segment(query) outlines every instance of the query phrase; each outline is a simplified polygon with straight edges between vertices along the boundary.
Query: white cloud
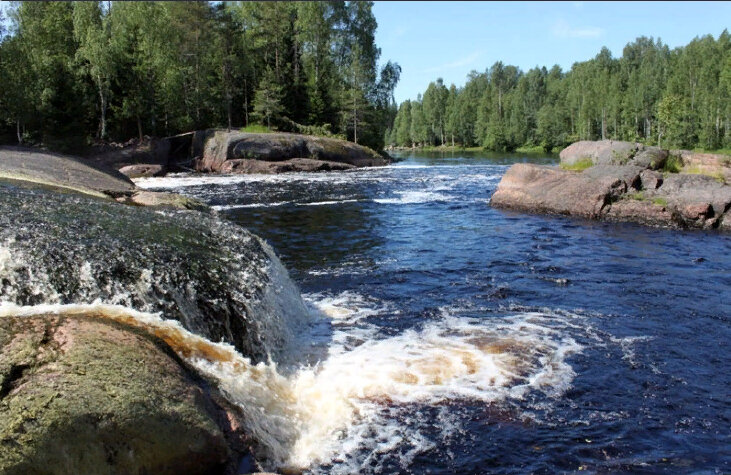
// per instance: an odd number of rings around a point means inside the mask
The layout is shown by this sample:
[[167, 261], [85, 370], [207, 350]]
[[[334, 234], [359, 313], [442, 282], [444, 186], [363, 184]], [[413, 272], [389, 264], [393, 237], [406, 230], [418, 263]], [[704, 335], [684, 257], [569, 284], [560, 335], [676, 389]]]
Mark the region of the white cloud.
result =
[[480, 52], [474, 52], [469, 55], [448, 63], [433, 67], [428, 68], [422, 71], [425, 73], [432, 73], [450, 69], [460, 68], [474, 63], [480, 56]]
[[551, 30], [554, 36], [562, 38], [594, 38], [602, 36], [605, 32], [602, 28], [590, 26], [573, 26], [563, 19], [562, 19], [555, 22]]

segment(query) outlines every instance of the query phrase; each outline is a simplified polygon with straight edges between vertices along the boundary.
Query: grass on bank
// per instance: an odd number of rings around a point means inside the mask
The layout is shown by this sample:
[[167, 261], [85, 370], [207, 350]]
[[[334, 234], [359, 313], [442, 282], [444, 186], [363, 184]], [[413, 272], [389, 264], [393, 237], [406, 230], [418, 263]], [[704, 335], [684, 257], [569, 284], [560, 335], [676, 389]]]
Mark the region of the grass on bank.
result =
[[[633, 193], [628, 193], [626, 198], [638, 201], [646, 201], [649, 199], [644, 196], [644, 191], [641, 191]], [[658, 206], [667, 207], [668, 203], [666, 199], [661, 197], [657, 197], [652, 199], [652, 203]]]
[[240, 129], [241, 132], [254, 133], [274, 133], [275, 131], [269, 128], [264, 125], [256, 124], [250, 124]]
[[560, 168], [565, 170], [576, 171], [582, 171], [587, 169], [593, 166], [593, 161], [589, 158], [583, 158], [571, 165], [563, 163], [560, 164]]

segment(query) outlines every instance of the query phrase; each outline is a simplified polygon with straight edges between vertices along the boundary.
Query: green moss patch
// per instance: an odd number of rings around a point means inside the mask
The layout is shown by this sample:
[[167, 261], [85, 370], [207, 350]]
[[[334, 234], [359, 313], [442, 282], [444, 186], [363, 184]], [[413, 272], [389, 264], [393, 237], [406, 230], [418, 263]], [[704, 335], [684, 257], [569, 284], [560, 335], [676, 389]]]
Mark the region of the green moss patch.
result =
[[582, 171], [591, 167], [594, 165], [592, 160], [589, 158], [583, 158], [570, 165], [562, 163], [560, 167], [565, 170], [576, 171]]

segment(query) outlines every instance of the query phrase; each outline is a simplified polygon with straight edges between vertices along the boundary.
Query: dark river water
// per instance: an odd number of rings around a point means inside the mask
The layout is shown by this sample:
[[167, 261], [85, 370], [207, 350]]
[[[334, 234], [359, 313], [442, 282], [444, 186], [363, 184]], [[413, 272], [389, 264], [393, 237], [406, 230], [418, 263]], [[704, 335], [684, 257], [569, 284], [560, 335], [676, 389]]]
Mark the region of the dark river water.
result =
[[347, 172], [222, 177], [186, 175], [140, 181], [144, 187], [175, 190], [204, 200], [232, 220], [266, 239], [275, 249], [309, 303], [332, 317], [332, 333], [318, 338], [330, 339], [330, 358], [339, 358], [343, 386], [353, 385], [362, 399], [358, 418], [337, 432], [326, 457], [314, 458], [308, 471], [320, 473], [731, 473], [731, 236], [710, 232], [669, 230], [500, 211], [489, 206], [490, 198], [507, 167], [517, 161], [555, 163], [550, 157], [405, 154], [392, 166]]

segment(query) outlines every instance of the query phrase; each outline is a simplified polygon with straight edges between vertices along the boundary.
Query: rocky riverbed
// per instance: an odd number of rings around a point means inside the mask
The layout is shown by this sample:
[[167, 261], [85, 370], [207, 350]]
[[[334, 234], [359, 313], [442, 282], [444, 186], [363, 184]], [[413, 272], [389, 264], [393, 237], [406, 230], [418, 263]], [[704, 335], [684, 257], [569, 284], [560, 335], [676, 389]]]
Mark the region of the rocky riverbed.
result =
[[562, 214], [597, 220], [637, 222], [643, 224], [668, 227], [731, 230], [731, 188], [725, 180], [731, 173], [726, 157], [682, 151], [670, 151], [626, 142], [603, 141], [575, 143], [561, 152], [561, 168], [528, 164], [515, 164], [504, 175], [491, 199], [491, 206], [530, 212]]

